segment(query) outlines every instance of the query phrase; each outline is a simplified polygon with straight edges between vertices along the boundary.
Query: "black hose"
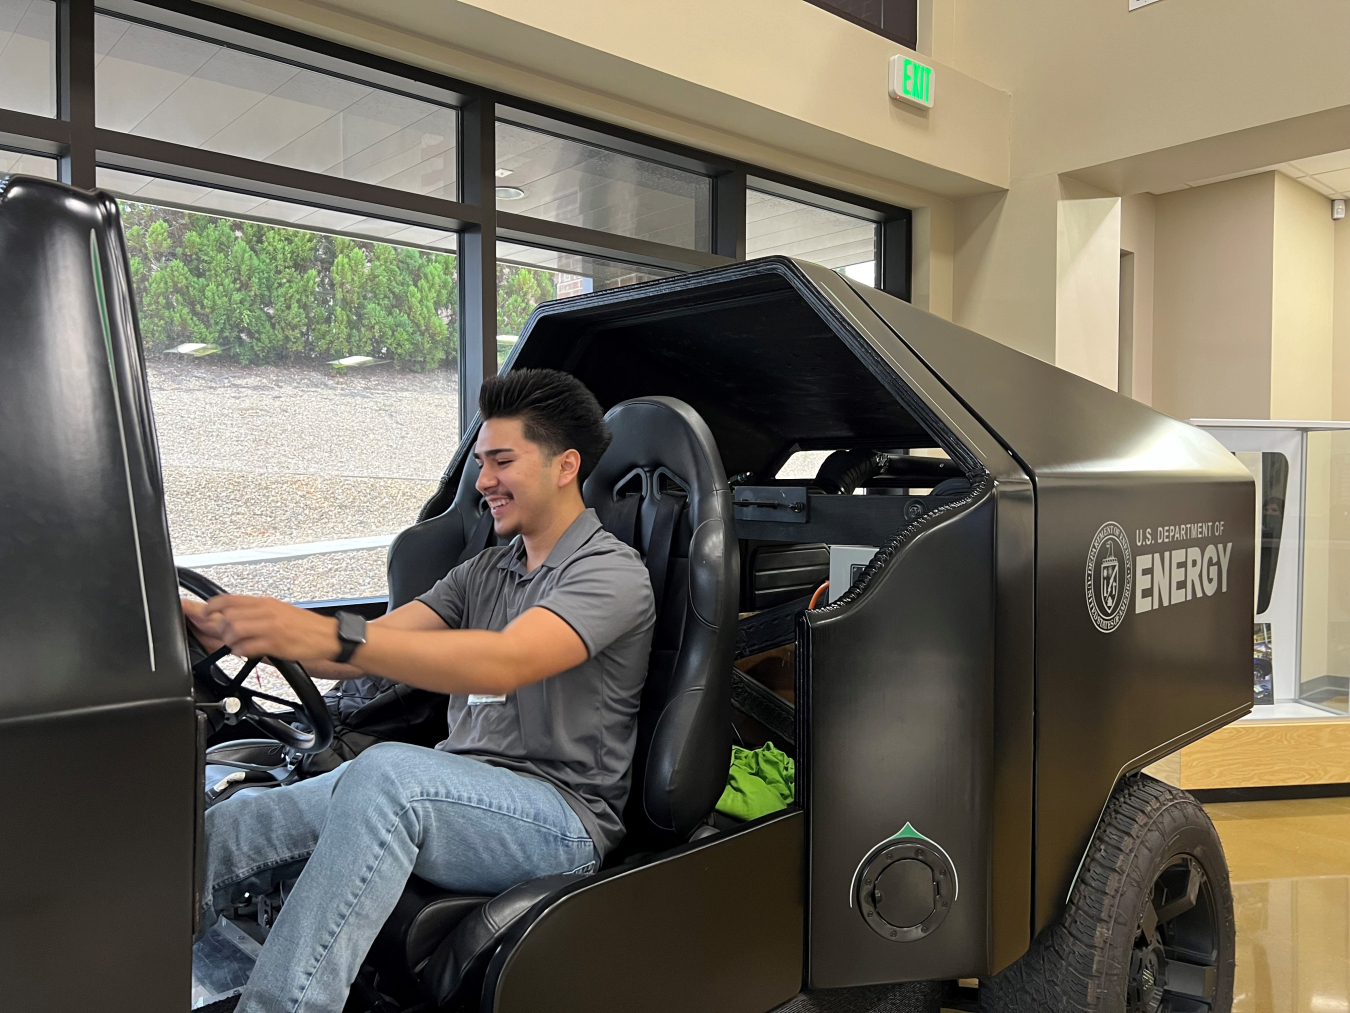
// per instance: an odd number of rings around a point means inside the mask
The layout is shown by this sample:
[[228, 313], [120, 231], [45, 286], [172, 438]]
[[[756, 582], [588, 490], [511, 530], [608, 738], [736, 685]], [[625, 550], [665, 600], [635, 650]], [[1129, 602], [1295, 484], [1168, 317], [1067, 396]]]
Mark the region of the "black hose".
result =
[[888, 455], [881, 452], [862, 449], [837, 450], [824, 460], [811, 484], [830, 494], [849, 494], [882, 472], [890, 461]]

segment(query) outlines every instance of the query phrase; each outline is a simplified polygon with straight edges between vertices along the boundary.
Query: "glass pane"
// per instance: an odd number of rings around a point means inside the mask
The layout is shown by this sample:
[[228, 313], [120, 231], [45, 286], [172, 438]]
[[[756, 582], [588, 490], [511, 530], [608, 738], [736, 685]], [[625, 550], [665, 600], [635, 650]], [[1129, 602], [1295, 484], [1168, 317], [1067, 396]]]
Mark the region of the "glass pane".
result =
[[96, 185], [124, 197], [133, 197], [142, 202], [213, 211], [271, 222], [351, 235], [359, 238], [372, 237], [398, 244], [424, 247], [437, 252], [457, 250], [457, 234], [437, 229], [248, 194], [148, 176], [117, 169], [98, 167]]
[[600, 147], [499, 121], [496, 126], [497, 162], [497, 205], [499, 210], [706, 252], [711, 244], [711, 180], [705, 176], [610, 151]]
[[747, 259], [772, 255], [784, 255], [816, 263], [868, 285], [876, 286], [878, 224], [860, 218], [750, 189], [747, 193]]
[[433, 490], [458, 441], [457, 267], [455, 254], [208, 214], [136, 201], [122, 201], [123, 221], [162, 457], [169, 521], [176, 560], [210, 575], [229, 590], [296, 601], [382, 595], [386, 592], [385, 559], [389, 541], [412, 522]]
[[47, 0], [0, 0], [0, 106], [17, 111], [50, 117], [56, 115], [56, 4]]
[[0, 176], [13, 174], [34, 176], [53, 180], [57, 179], [57, 160], [49, 157], [0, 149]]
[[1302, 631], [1299, 672], [1299, 699], [1338, 714], [1350, 713], [1350, 432], [1309, 432], [1307, 439], [1307, 468], [1305, 477], [1304, 570], [1302, 601]]
[[615, 261], [515, 244], [497, 243], [498, 365], [503, 364], [533, 310], [543, 302], [670, 277], [678, 272], [631, 265]]
[[96, 118], [100, 127], [407, 191], [455, 199], [457, 114], [450, 108], [209, 42], [101, 15], [96, 18]]

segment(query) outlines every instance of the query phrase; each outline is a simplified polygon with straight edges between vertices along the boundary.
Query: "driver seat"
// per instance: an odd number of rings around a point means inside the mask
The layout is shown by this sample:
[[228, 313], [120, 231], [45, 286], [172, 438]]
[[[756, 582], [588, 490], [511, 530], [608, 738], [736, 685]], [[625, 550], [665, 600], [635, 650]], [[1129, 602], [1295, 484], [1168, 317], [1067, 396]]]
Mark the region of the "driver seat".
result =
[[[627, 836], [618, 850], [606, 857], [605, 868], [641, 862], [692, 837], [711, 812], [726, 783], [731, 751], [731, 673], [738, 617], [739, 561], [731, 492], [713, 436], [702, 418], [688, 404], [669, 397], [644, 397], [620, 403], [605, 416], [615, 438], [584, 485], [583, 498], [610, 532], [639, 550], [647, 564], [656, 596], [657, 616], [648, 675], [641, 700], [630, 796], [624, 815]], [[512, 925], [584, 876], [551, 876], [518, 885], [495, 898], [454, 895], [414, 877], [371, 951], [370, 962], [380, 974], [381, 991], [399, 991], [411, 998], [428, 996], [444, 1007], [471, 998], [504, 934]]]

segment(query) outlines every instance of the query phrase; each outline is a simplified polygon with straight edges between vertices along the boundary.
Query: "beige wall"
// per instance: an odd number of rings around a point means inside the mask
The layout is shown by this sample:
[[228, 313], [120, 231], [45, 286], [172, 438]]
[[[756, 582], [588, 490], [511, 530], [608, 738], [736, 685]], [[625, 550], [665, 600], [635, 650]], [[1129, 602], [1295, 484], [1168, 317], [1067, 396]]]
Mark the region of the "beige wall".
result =
[[912, 301], [914, 305], [947, 319], [953, 319], [952, 293], [954, 262], [954, 207], [953, 202], [936, 198], [926, 207], [916, 208], [913, 213], [913, 232]]
[[1335, 238], [1328, 199], [1278, 173], [1270, 172], [1165, 194], [1155, 199], [1154, 406], [1177, 417], [1321, 419], [1333, 416], [1333, 323]]
[[609, 0], [405, 0], [379, 6], [364, 0], [216, 0], [217, 5], [513, 94], [720, 154], [908, 206], [927, 206], [932, 196], [958, 197], [1007, 185], [1010, 96], [967, 74], [941, 65], [935, 67], [936, 106], [926, 112], [894, 101], [887, 94], [889, 59], [902, 47], [806, 2], [687, 0], [679, 4]]
[[1132, 373], [1129, 391], [1134, 398], [1147, 404], [1153, 404], [1154, 289], [1155, 285], [1155, 198], [1150, 194], [1139, 194], [1121, 198], [1121, 249], [1134, 255], [1134, 289], [1131, 309], [1132, 323]]
[[[973, 197], [955, 202], [953, 321], [1116, 389], [1115, 353], [1118, 330], [1119, 254], [1122, 249], [1137, 252], [1136, 267], [1148, 287], [1136, 289], [1133, 309], [1142, 350], [1135, 355], [1136, 371], [1143, 369], [1144, 377], [1134, 383], [1135, 396], [1146, 400], [1151, 393], [1153, 234], [1151, 197], [1122, 202], [1070, 178], [1050, 175], [1015, 180], [1006, 193]], [[1111, 242], [1103, 243], [1104, 233], [1090, 231], [1073, 240], [1061, 226], [1090, 219], [1097, 200], [1109, 199], [1116, 210], [1110, 226]], [[1077, 258], [1090, 234], [1097, 239], [1088, 262]], [[1066, 284], [1065, 269], [1071, 260], [1079, 267], [1074, 284]]]
[[[953, 44], [942, 56], [962, 71], [1013, 95], [1011, 174], [1016, 177], [1061, 172], [1350, 105], [1350, 74], [1346, 70], [1344, 43], [1350, 32], [1350, 4], [1337, 0], [1168, 0], [1131, 12], [1124, 1], [1068, 2], [1064, 0], [933, 0], [938, 23], [952, 25]], [[1193, 180], [1350, 147], [1350, 124], [1341, 124], [1344, 137], [1310, 131], [1280, 138], [1291, 150], [1272, 158], [1189, 176]]]
[[1051, 175], [1015, 181], [1006, 193], [973, 197], [956, 202], [954, 240], [953, 321], [1047, 361], [1054, 361], [1056, 326], [1057, 206], [1062, 194], [1059, 177]]
[[[784, 172], [811, 162], [834, 178], [866, 176], [953, 198], [1007, 184], [1010, 178], [1068, 172], [1107, 161], [1350, 105], [1350, 74], [1345, 74], [1342, 41], [1350, 31], [1350, 5], [1340, 0], [1286, 0], [1276, 9], [1263, 0], [1168, 0], [1131, 13], [1124, 2], [1066, 3], [1062, 0], [920, 0], [920, 47], [937, 65], [937, 103], [931, 114], [914, 111], [886, 97], [886, 62], [901, 47], [804, 2], [689, 0], [677, 5], [615, 0], [405, 0], [385, 6], [358, 0], [214, 0], [222, 6], [401, 58], [507, 91], [750, 160], [778, 151]], [[1321, 146], [1303, 155], [1349, 146], [1324, 135], [1306, 141]]]
[[1118, 389], [1121, 226], [1121, 198], [1061, 199], [1057, 204], [1055, 364], [1112, 390]]
[[1156, 198], [1153, 363], [1153, 406], [1175, 417], [1270, 418], [1272, 293], [1275, 205], [1275, 172], [1162, 195]]
[[1274, 176], [1274, 214], [1271, 340], [1271, 418], [1324, 419], [1332, 417], [1333, 346], [1334, 236], [1329, 199], [1277, 172]]

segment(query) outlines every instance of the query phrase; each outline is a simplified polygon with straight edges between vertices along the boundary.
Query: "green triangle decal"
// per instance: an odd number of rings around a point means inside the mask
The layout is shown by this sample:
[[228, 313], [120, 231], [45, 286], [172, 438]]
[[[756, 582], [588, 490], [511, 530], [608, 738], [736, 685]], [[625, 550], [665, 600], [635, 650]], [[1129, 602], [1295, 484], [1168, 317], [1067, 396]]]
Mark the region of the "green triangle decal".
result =
[[929, 839], [914, 829], [911, 823], [907, 822], [901, 831], [900, 831], [890, 839], [893, 840], [905, 839], [907, 838], [928, 841]]

